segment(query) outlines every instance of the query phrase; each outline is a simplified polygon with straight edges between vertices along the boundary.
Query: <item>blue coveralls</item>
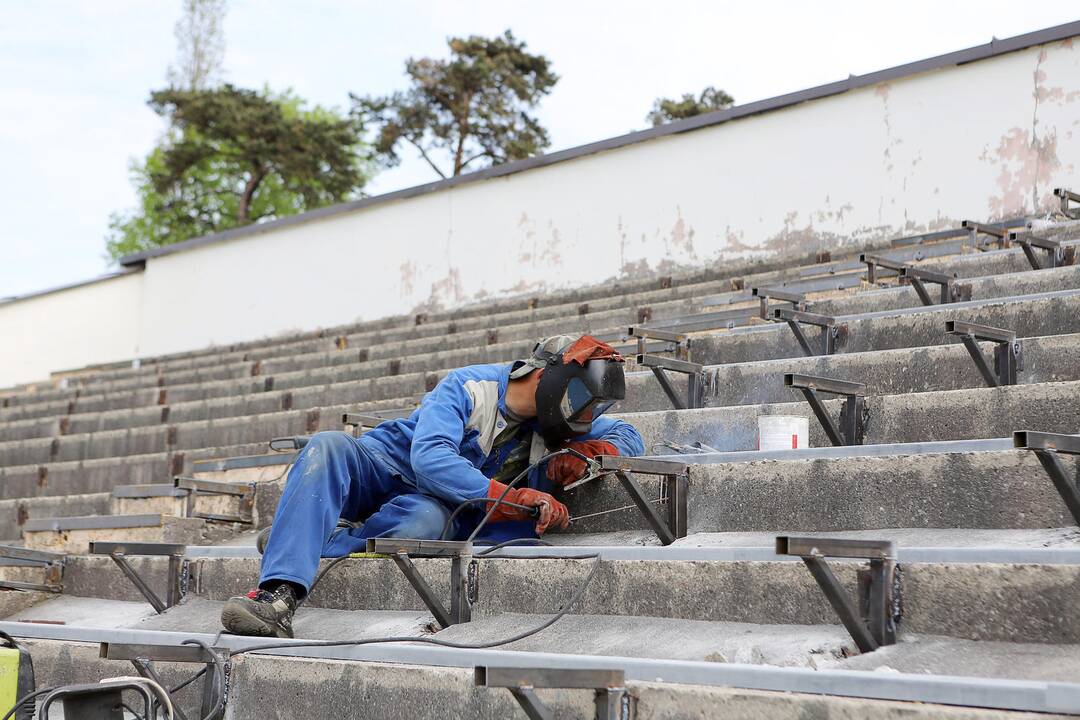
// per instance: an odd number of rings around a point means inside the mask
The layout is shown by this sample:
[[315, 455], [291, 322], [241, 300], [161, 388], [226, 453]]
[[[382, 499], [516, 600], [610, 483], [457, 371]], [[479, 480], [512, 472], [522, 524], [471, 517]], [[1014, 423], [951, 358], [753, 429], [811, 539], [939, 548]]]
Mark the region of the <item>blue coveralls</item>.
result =
[[[260, 585], [272, 580], [289, 581], [308, 588], [314, 579], [320, 557], [338, 557], [365, 550], [368, 537], [440, 538], [451, 512], [464, 500], [487, 497], [490, 481], [519, 442], [532, 442], [531, 431], [494, 449], [491, 443], [505, 425], [505, 399], [511, 365], [497, 364], [464, 367], [448, 374], [408, 418], [387, 421], [357, 439], [343, 432], [319, 432], [310, 439], [291, 469], [277, 510], [262, 563]], [[627, 423], [602, 416], [593, 422], [591, 432], [574, 439], [599, 439], [612, 443], [622, 455], [642, 455], [643, 441], [635, 428]], [[535, 537], [535, 520], [494, 522], [485, 526], [477, 538], [492, 542]], [[476, 527], [487, 505], [479, 502], [474, 508], [459, 514], [445, 539], [464, 539]], [[548, 492], [553, 489], [542, 466], [528, 475], [528, 486]], [[337, 529], [338, 518], [363, 521], [361, 528]]]

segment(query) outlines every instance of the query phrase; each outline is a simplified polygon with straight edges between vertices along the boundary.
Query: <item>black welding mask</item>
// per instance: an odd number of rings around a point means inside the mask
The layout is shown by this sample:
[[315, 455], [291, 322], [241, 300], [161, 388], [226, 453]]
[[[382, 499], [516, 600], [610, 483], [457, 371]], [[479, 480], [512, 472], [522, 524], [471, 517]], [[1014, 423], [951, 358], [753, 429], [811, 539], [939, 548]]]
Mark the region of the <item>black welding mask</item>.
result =
[[620, 356], [590, 359], [581, 364], [575, 361], [565, 362], [561, 352], [550, 359], [544, 368], [536, 389], [537, 420], [541, 434], [548, 446], [554, 448], [577, 435], [589, 433], [593, 420], [601, 415], [617, 401], [625, 398], [625, 378]]

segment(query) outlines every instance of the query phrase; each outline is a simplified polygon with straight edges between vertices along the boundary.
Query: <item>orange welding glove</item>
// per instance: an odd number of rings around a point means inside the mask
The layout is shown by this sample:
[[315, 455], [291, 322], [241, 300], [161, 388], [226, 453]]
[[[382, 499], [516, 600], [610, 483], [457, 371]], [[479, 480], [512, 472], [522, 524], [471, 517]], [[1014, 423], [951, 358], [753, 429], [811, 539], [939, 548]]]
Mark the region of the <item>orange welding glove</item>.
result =
[[[587, 465], [582, 459], [570, 454], [564, 454], [551, 459], [547, 465], [547, 478], [559, 486], [564, 486], [582, 478], [587, 470]], [[619, 455], [618, 449], [611, 443], [600, 440], [571, 441], [563, 447], [570, 448], [590, 458], [600, 455]]]
[[[565, 528], [569, 522], [569, 513], [566, 506], [547, 493], [530, 488], [515, 488], [510, 489], [502, 499], [508, 502], [538, 508], [539, 512], [536, 527], [537, 534], [541, 535], [552, 527]], [[498, 504], [491, 516], [491, 521], [526, 520], [530, 517], [525, 510], [503, 504]], [[507, 486], [495, 480], [490, 480], [488, 498], [493, 501], [499, 498]]]

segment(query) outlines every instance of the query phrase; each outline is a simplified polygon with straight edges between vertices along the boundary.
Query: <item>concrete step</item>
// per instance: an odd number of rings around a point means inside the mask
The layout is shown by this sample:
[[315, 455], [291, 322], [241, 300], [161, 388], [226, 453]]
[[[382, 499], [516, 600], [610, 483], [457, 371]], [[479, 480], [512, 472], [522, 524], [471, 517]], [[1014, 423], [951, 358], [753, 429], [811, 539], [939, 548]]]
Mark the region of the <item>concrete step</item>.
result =
[[[1080, 290], [1065, 290], [1037, 295], [1017, 296], [859, 315], [838, 317], [836, 347], [837, 354], [950, 344], [956, 340], [944, 332], [944, 321], [956, 320], [1012, 330], [1020, 337], [1056, 335], [1080, 332]], [[696, 334], [692, 342], [692, 360], [707, 365], [745, 362], [805, 356], [786, 324], [768, 324], [734, 329], [723, 333], [707, 332]], [[807, 336], [815, 343], [819, 335], [808, 329]]]
[[[969, 443], [943, 443], [935, 446], [903, 445], [818, 449], [780, 453], [742, 452], [677, 458], [690, 463], [687, 522], [690, 533], [767, 531], [800, 533], [887, 528], [960, 528], [1027, 529], [1071, 527], [1076, 524], [1033, 452], [1008, 449], [1011, 439], [979, 443], [999, 446], [994, 450], [973, 450]], [[572, 517], [586, 516], [631, 504], [617, 480], [604, 478], [562, 494]], [[575, 520], [570, 529], [577, 534], [649, 528], [636, 508]], [[648, 497], [660, 497], [656, 478], [640, 474], [636, 478]], [[1070, 472], [1080, 473], [1076, 462], [1066, 457], [1061, 459]]]
[[[578, 547], [571, 551], [609, 553], [574, 613], [761, 624], [834, 625], [836, 617], [808, 571], [798, 559], [779, 558], [764, 548], [600, 548], [588, 550]], [[985, 551], [973, 560], [971, 553], [939, 549], [932, 562], [908, 562], [901, 547], [899, 582], [902, 610], [898, 627], [908, 633], [944, 634], [962, 639], [1061, 644], [1080, 643], [1080, 630], [1072, 620], [1080, 602], [1076, 589], [1080, 574], [1075, 551], [1056, 563], [1063, 549], [1026, 550], [1020, 563], [1008, 550]], [[478, 559], [478, 597], [473, 618], [486, 618], [507, 613], [551, 613], [574, 592], [590, 569], [593, 561], [534, 557], [553, 552], [548, 548], [516, 548], [512, 556]], [[314, 591], [307, 606], [346, 610], [421, 611], [425, 608], [392, 561], [381, 559], [351, 559], [337, 565]], [[258, 575], [258, 557], [195, 557], [188, 553], [189, 594], [211, 600], [223, 600], [256, 586]], [[69, 557], [64, 576], [65, 593], [122, 600], [142, 599], [107, 557]], [[449, 570], [448, 560], [414, 560], [418, 568], [439, 594], [445, 594]], [[166, 559], [142, 556], [135, 567], [153, 588], [164, 583]], [[830, 565], [844, 587], [854, 588], [858, 563], [831, 559]], [[5, 577], [19, 577], [24, 568], [2, 568]]]
[[[792, 397], [792, 389], [783, 384], [784, 373], [796, 373], [864, 383], [869, 395], [885, 395], [985, 387], [985, 382], [964, 346], [957, 344], [809, 357], [786, 358], [711, 366], [706, 368], [707, 376], [704, 399], [707, 406], [721, 406], [789, 402]], [[1020, 339], [1023, 350], [1023, 369], [1016, 374], [1019, 385], [1076, 380], [1080, 378], [1080, 333]], [[670, 402], [651, 372], [627, 373], [627, 398], [619, 403], [616, 409], [621, 412], [636, 412], [661, 408]], [[979, 343], [984, 356], [993, 360], [994, 343]]]
[[[1016, 430], [1028, 428], [1067, 434], [1080, 432], [1080, 381], [1060, 382], [865, 397], [864, 445], [1006, 437]], [[681, 410], [649, 411], [614, 415], [634, 424], [645, 441], [647, 452], [661, 453], [670, 452], [653, 446], [664, 439], [684, 444], [699, 441], [719, 451], [757, 450], [758, 444], [758, 417], [775, 415], [806, 417], [810, 419], [810, 447], [825, 447], [832, 445], [811, 407], [797, 390], [789, 388], [791, 402]], [[824, 407], [838, 425], [844, 399], [824, 400]]]
[[[241, 379], [255, 374], [266, 375], [275, 372], [273, 365], [287, 357], [282, 355], [262, 360], [251, 360], [246, 354], [241, 362], [231, 363], [225, 358], [206, 357], [204, 366], [176, 370], [132, 371], [143, 373], [120, 379], [107, 375], [97, 379], [83, 381], [82, 390], [89, 393], [132, 389], [142, 386], [164, 386], [222, 379]], [[978, 299], [1036, 293], [1080, 286], [1080, 267], [1065, 267], [1051, 270], [1022, 272], [1008, 275], [974, 278], [962, 284], [964, 297]], [[868, 312], [918, 306], [920, 302], [913, 288], [904, 287], [868, 292], [821, 292], [808, 295], [816, 312], [835, 315]], [[310, 361], [362, 362], [370, 356], [372, 346], [397, 343], [417, 338], [400, 337], [383, 339], [349, 338], [347, 349], [328, 352], [324, 348], [307, 357]], [[703, 305], [704, 297], [692, 297], [648, 306], [648, 313], [652, 323], [716, 308]], [[630, 306], [631, 316], [625, 316], [626, 308], [609, 310], [605, 318], [618, 326], [640, 322], [637, 306]], [[508, 360], [513, 358], [503, 356], [489, 360], [468, 358], [451, 361], [450, 366], [482, 361]], [[757, 301], [746, 290], [744, 303], [730, 307], [756, 308]], [[475, 353], [484, 344], [480, 343], [471, 347], [461, 348]], [[536, 339], [530, 335], [518, 339], [522, 344]], [[417, 336], [421, 339], [435, 336], [437, 332]], [[553, 317], [567, 322], [567, 314]], [[486, 331], [492, 324], [473, 329]], [[426, 369], [437, 369], [442, 366], [429, 365]], [[467, 328], [452, 328], [458, 333]], [[351, 348], [362, 347], [359, 352]]]
[[154, 513], [135, 515], [111, 515], [40, 518], [26, 521], [23, 526], [23, 537], [27, 548], [66, 553], [86, 553], [91, 541], [142, 542], [156, 542], [186, 544], [198, 544], [215, 541], [236, 534], [241, 528], [228, 526], [222, 523], [211, 523], [199, 518], [177, 517], [164, 514]]
[[[190, 450], [110, 457], [81, 461], [70, 461], [0, 467], [0, 499], [27, 498], [91, 492], [109, 492], [118, 485], [169, 482], [174, 476], [192, 473], [196, 463], [206, 460], [261, 454], [267, 452], [267, 442], [261, 441], [230, 446], [219, 446]], [[286, 462], [290, 456], [286, 453], [283, 457]]]
[[28, 521], [46, 518], [92, 515], [104, 515], [110, 512], [110, 494], [106, 492], [71, 494], [41, 497], [31, 497], [0, 500], [0, 542], [8, 543], [21, 539], [23, 525]]

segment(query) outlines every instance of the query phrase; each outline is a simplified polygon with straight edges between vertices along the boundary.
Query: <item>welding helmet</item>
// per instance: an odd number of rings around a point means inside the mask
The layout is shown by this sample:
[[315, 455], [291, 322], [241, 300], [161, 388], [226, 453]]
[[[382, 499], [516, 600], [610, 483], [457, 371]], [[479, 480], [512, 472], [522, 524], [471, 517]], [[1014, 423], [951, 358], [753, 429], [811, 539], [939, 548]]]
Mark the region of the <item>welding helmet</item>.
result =
[[591, 430], [592, 422], [625, 396], [625, 382], [622, 357], [611, 347], [587, 335], [577, 340], [567, 336], [556, 336], [542, 341], [535, 346], [531, 359], [514, 363], [510, 378], [522, 377], [537, 368], [543, 371], [536, 388], [537, 421], [540, 433], [549, 447], [556, 447], [575, 436], [587, 433]]

